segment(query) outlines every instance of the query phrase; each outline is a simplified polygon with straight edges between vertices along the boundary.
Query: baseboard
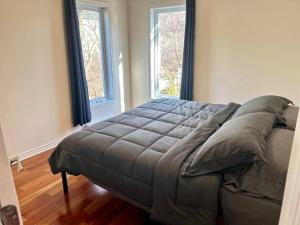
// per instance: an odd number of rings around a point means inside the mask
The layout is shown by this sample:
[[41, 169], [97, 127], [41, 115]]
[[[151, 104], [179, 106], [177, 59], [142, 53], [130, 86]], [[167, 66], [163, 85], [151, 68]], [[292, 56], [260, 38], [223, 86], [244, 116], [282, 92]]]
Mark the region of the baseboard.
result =
[[47, 143], [31, 149], [24, 152], [18, 154], [17, 156], [18, 156], [20, 161], [24, 160], [39, 154], [43, 152], [47, 151], [54, 148], [64, 139], [68, 136], [82, 129], [82, 126], [75, 126], [77, 127], [73, 128], [64, 134], [62, 137]]
[[51, 141], [51, 142], [45, 144], [34, 148], [19, 154], [18, 153], [19, 158], [21, 161], [34, 156], [51, 149], [56, 147], [64, 138], [59, 138], [59, 139]]

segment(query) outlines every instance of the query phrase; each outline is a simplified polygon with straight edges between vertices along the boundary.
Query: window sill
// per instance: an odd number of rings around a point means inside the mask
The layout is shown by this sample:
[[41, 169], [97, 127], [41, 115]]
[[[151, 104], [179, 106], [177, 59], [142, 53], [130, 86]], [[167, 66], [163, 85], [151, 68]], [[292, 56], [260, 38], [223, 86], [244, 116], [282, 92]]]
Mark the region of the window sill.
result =
[[108, 107], [106, 106], [111, 105], [115, 103], [115, 100], [114, 99], [111, 99], [107, 100], [100, 102], [92, 104], [90, 107], [92, 111], [96, 111], [104, 107]]
[[90, 126], [102, 121], [103, 121], [119, 114], [117, 100], [113, 99], [109, 99], [111, 100], [106, 100], [102, 102], [96, 103], [98, 104], [91, 105], [92, 120], [88, 125]]
[[167, 98], [170, 99], [180, 100], [180, 97], [174, 96], [170, 96], [162, 95], [160, 96], [154, 96], [150, 98], [155, 99]]

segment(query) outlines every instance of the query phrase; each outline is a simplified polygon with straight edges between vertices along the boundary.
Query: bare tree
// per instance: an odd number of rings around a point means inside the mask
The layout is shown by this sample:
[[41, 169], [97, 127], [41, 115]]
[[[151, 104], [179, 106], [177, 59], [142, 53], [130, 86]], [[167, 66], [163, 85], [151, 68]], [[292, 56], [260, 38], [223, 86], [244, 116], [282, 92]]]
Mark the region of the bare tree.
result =
[[185, 24], [185, 12], [179, 11], [179, 12], [165, 13], [159, 14], [159, 42], [161, 58], [160, 61], [160, 71], [159, 78], [168, 84], [161, 90], [160, 89], [161, 94], [171, 96], [179, 96], [181, 79], [183, 55], [184, 36]]
[[[160, 93], [164, 95], [173, 96], [178, 96], [180, 91], [181, 76], [184, 40], [185, 18], [185, 12], [179, 11], [180, 12], [162, 13], [159, 16], [159, 29], [158, 40], [160, 48], [160, 72], [159, 76], [160, 82], [166, 84], [162, 87], [160, 87]], [[102, 54], [100, 30], [99, 12], [87, 10], [79, 10], [78, 12], [79, 18], [81, 39], [86, 73], [90, 99], [94, 99], [100, 97], [104, 97], [104, 73], [102, 61]]]
[[103, 67], [102, 62], [100, 29], [99, 12], [86, 10], [79, 10], [78, 13], [79, 17], [80, 31], [83, 53], [86, 74], [87, 78], [87, 82], [89, 93], [89, 98], [93, 99], [104, 96], [103, 79]]

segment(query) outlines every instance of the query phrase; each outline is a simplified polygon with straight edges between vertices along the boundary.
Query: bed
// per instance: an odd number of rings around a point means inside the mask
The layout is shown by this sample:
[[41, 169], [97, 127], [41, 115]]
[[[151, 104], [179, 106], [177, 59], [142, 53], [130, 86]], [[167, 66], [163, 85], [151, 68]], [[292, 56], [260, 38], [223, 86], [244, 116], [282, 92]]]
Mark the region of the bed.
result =
[[[201, 155], [203, 146], [223, 128], [223, 124], [227, 124], [241, 107], [239, 104], [231, 103], [226, 105], [202, 103], [200, 102], [169, 99], [156, 99], [108, 120], [87, 127], [63, 140], [49, 158], [49, 163], [53, 173], [62, 173], [65, 192], [67, 190], [65, 173], [73, 175], [83, 175], [96, 184], [110, 191], [116, 195], [142, 208], [150, 213], [152, 219], [164, 224], [181, 225], [191, 225], [195, 224], [208, 225], [216, 225], [220, 205], [219, 200], [220, 187], [224, 181], [224, 169], [212, 170], [208, 167], [199, 169], [199, 165], [208, 154]], [[284, 104], [279, 104], [279, 112], [288, 106], [291, 101], [284, 101]], [[280, 118], [278, 123], [282, 126], [284, 118]], [[273, 119], [271, 121], [269, 130], [273, 127]], [[270, 101], [266, 103], [274, 106], [274, 102]], [[270, 112], [267, 116], [272, 117]], [[243, 118], [246, 122], [248, 118]]]

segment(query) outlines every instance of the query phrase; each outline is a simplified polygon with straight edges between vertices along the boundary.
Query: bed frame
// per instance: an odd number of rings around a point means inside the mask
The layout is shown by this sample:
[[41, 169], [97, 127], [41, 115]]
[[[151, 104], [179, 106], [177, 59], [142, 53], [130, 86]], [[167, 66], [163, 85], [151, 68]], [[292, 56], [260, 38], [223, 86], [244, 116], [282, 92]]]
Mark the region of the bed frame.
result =
[[61, 172], [61, 176], [62, 180], [63, 188], [64, 193], [68, 193], [68, 187], [67, 176], [66, 172]]
[[[67, 173], [65, 172], [61, 172], [61, 177], [62, 181], [63, 189], [64, 194], [68, 194], [69, 189], [68, 191]], [[145, 225], [160, 225], [160, 224], [152, 220], [151, 221], [150, 215], [151, 214], [147, 213], [145, 219]]]

